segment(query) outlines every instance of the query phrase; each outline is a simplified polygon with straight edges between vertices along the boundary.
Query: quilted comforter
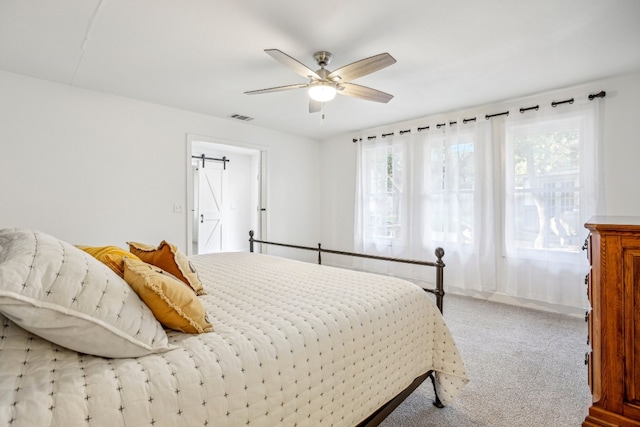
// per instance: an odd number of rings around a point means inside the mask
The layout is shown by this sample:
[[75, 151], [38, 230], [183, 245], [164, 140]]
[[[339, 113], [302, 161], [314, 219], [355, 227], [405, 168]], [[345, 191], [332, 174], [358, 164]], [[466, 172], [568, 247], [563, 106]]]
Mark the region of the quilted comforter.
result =
[[191, 257], [208, 295], [200, 297], [215, 331], [197, 335], [167, 331], [172, 350], [133, 358], [104, 358], [71, 351], [30, 333], [0, 314], [0, 425], [27, 426], [354, 426], [428, 370], [435, 370], [438, 395], [445, 405], [451, 401], [468, 381], [465, 367], [447, 328], [431, 297], [415, 285], [398, 279], [250, 253], [226, 253]]

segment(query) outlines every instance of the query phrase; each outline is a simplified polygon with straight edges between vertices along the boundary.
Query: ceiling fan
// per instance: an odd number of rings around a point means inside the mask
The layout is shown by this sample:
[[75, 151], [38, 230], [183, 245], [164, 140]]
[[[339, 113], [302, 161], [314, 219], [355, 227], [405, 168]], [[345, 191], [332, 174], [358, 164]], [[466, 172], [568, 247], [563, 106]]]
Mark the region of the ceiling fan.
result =
[[331, 72], [325, 68], [333, 59], [333, 55], [326, 51], [317, 51], [313, 56], [320, 68], [315, 72], [292, 57], [277, 49], [265, 49], [266, 53], [298, 74], [309, 79], [309, 83], [295, 84], [243, 92], [250, 95], [275, 92], [303, 88], [308, 88], [310, 98], [309, 109], [310, 113], [321, 111], [323, 104], [333, 99], [336, 93], [371, 101], [386, 103], [392, 99], [393, 95], [371, 88], [351, 83], [351, 81], [394, 64], [396, 60], [388, 53], [383, 53], [351, 63]]

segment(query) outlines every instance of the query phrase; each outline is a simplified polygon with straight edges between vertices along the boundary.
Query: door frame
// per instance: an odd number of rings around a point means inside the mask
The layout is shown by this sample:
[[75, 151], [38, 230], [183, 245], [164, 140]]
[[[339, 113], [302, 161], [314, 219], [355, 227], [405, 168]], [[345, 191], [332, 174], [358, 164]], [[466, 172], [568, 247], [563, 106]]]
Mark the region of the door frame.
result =
[[[185, 210], [187, 227], [186, 231], [187, 239], [187, 244], [186, 251], [188, 255], [193, 255], [193, 234], [194, 226], [193, 222], [194, 204], [194, 184], [192, 164], [192, 160], [193, 150], [195, 143], [208, 143], [221, 149], [226, 150], [231, 152], [236, 151], [240, 153], [258, 152], [258, 175], [257, 179], [258, 199], [258, 203], [256, 215], [257, 221], [257, 226], [256, 235], [263, 239], [266, 239], [266, 231], [268, 227], [267, 202], [267, 184], [268, 180], [267, 165], [267, 156], [268, 148], [262, 145], [246, 143], [218, 138], [194, 134], [187, 134], [186, 141], [186, 161], [187, 165], [186, 182], [186, 191], [187, 201]], [[247, 229], [247, 242], [249, 238]]]

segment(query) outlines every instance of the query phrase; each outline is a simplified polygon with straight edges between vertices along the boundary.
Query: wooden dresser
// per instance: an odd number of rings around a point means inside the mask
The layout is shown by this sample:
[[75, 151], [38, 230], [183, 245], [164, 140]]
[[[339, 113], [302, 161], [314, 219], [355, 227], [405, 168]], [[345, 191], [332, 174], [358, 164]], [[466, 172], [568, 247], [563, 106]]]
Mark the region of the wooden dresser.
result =
[[593, 395], [593, 403], [583, 423], [586, 427], [603, 426], [640, 426], [640, 217], [621, 217], [595, 216], [584, 226], [591, 232], [585, 245], [591, 265], [591, 270], [587, 278], [588, 294], [591, 307], [588, 313], [590, 351], [587, 356], [589, 384]]

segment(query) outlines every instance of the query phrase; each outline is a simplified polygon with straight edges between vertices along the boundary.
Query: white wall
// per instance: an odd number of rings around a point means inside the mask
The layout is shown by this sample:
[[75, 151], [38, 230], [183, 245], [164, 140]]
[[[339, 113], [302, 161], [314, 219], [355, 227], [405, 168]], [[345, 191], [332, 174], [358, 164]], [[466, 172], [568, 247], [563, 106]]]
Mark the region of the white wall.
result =
[[267, 229], [269, 238], [287, 241], [318, 241], [320, 233], [318, 163], [320, 144], [316, 141], [225, 119], [216, 118], [0, 71], [0, 227], [25, 227], [42, 230], [75, 244], [124, 246], [127, 239], [158, 244], [163, 238], [185, 249], [188, 210], [181, 214], [173, 213], [173, 203], [178, 202], [187, 205], [186, 183], [187, 169], [187, 134], [196, 134], [218, 139], [267, 147], [269, 193], [267, 201], [268, 214]]
[[602, 86], [607, 92], [607, 100], [605, 104], [604, 141], [604, 154], [605, 188], [607, 208], [607, 214], [614, 215], [640, 215], [640, 188], [638, 175], [640, 158], [640, 134], [638, 130], [640, 114], [640, 72], [635, 74], [603, 82]]
[[[558, 99], [589, 93], [596, 93], [604, 89], [607, 93], [604, 103], [604, 126], [603, 126], [606, 210], [603, 214], [618, 215], [640, 215], [640, 178], [638, 174], [640, 162], [640, 133], [637, 128], [640, 115], [640, 72], [575, 86], [541, 95]], [[357, 134], [349, 134], [323, 141], [322, 146], [322, 230], [323, 246], [333, 249], [352, 250], [353, 246], [356, 152], [356, 145], [351, 141]], [[480, 113], [504, 111], [503, 107], [528, 105], [525, 99], [507, 101], [451, 114], [444, 114], [391, 125], [362, 132], [364, 136], [448, 121], [449, 118], [470, 117]]]

